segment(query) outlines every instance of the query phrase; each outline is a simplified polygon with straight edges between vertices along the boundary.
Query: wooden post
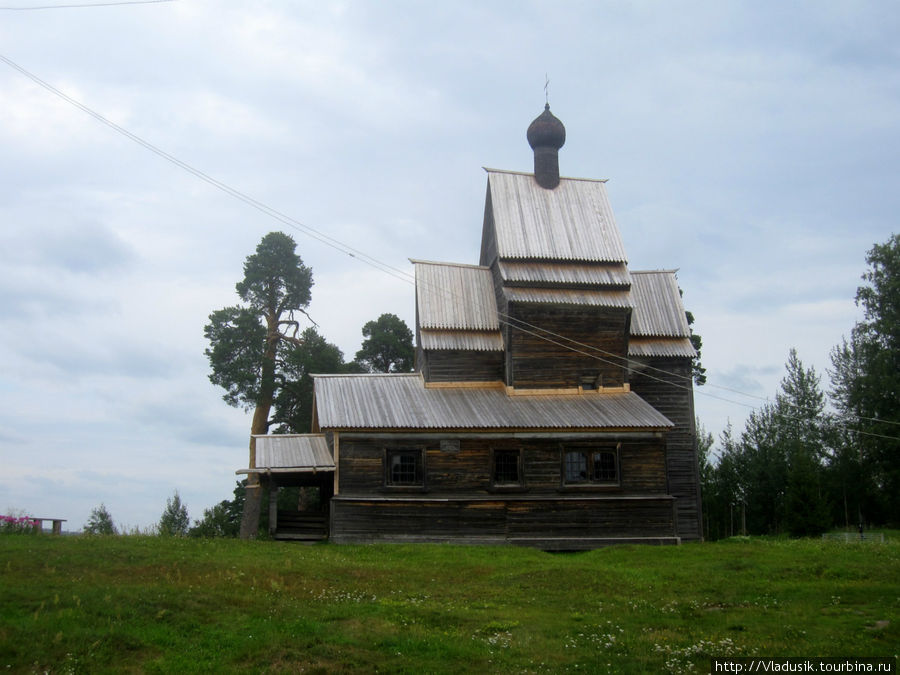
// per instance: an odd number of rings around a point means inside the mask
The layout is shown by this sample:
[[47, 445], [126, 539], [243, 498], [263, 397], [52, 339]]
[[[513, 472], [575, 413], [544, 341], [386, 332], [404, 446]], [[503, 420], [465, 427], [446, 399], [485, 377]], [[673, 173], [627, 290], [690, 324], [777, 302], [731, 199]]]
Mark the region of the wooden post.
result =
[[268, 530], [270, 535], [274, 537], [277, 530], [277, 502], [279, 487], [270, 483], [269, 490], [269, 523]]
[[[245, 498], [241, 524], [240, 535], [241, 539], [251, 539], [256, 538], [259, 527], [262, 493], [258, 473], [249, 473], [245, 490]], [[251, 434], [249, 446], [249, 469], [256, 469], [256, 438]]]

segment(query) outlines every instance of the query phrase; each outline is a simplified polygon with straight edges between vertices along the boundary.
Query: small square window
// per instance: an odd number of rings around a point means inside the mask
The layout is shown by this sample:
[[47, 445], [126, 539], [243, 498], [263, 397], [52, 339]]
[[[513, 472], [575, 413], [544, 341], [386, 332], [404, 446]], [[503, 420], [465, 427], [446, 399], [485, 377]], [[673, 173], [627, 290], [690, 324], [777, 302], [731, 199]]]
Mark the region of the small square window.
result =
[[520, 451], [516, 450], [496, 450], [493, 454], [493, 483], [496, 485], [513, 484], [517, 485], [521, 483], [520, 468], [519, 464], [520, 460]]
[[423, 485], [422, 454], [421, 450], [387, 450], [386, 455], [385, 483], [390, 486], [419, 486]]

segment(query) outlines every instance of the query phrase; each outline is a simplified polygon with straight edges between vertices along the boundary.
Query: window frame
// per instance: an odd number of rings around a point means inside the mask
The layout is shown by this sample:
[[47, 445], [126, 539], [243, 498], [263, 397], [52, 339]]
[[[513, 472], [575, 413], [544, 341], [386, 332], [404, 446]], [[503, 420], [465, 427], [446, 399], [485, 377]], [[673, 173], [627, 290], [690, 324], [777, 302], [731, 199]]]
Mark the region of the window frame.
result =
[[[562, 488], [567, 490], [616, 488], [621, 486], [622, 473], [621, 468], [621, 443], [591, 443], [574, 445], [570, 444], [561, 446], [560, 453], [560, 484]], [[569, 456], [574, 453], [579, 453], [584, 459], [584, 465], [586, 477], [582, 480], [570, 480], [568, 476]], [[613, 454], [614, 462], [615, 478], [611, 479], [599, 477], [594, 477], [600, 469], [598, 457], [604, 454]]]
[[[527, 490], [524, 475], [524, 463], [523, 458], [524, 454], [522, 448], [510, 448], [506, 447], [496, 448], [491, 447], [489, 473], [490, 481], [490, 491], [495, 492], [519, 492]], [[508, 456], [513, 454], [517, 457], [515, 462], [517, 477], [516, 481], [509, 481], [497, 482], [497, 461], [500, 456]]]
[[[426, 458], [427, 454], [424, 447], [408, 446], [383, 447], [383, 489], [390, 491], [424, 491], [426, 487]], [[394, 482], [392, 475], [392, 458], [405, 455], [414, 456], [414, 482]]]

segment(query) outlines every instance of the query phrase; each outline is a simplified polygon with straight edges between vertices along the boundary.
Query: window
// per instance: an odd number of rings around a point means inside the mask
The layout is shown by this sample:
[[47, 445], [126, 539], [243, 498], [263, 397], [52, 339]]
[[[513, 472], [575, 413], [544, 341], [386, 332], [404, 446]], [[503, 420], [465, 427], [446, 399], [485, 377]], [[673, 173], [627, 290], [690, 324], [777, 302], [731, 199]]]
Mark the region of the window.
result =
[[422, 450], [387, 450], [385, 458], [385, 483], [389, 486], [423, 486]]
[[602, 377], [597, 370], [588, 371], [582, 372], [579, 379], [579, 384], [582, 390], [586, 391], [599, 389], [602, 385]]
[[564, 483], [568, 485], [589, 484], [610, 484], [618, 482], [618, 452], [614, 449], [586, 449], [568, 449], [564, 452], [563, 461], [563, 471]]
[[507, 485], [512, 484], [519, 485], [521, 482], [519, 460], [520, 462], [520, 450], [495, 450], [493, 453], [493, 483], [496, 485]]

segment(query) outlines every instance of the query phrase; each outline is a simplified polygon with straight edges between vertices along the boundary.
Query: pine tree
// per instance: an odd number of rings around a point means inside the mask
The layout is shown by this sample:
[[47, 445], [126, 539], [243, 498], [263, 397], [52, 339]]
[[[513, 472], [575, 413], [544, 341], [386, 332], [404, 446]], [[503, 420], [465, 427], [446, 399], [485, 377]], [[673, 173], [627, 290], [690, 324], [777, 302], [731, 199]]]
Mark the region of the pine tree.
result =
[[850, 337], [832, 351], [831, 395], [844, 426], [853, 431], [844, 438], [846, 446], [841, 449], [840, 465], [857, 468], [858, 484], [851, 487], [851, 497], [855, 495], [861, 519], [893, 523], [900, 523], [900, 235], [894, 234], [883, 244], [876, 244], [867, 254], [868, 271], [862, 276], [864, 284], [857, 289], [856, 304], [864, 309], [864, 319], [854, 326]]
[[[226, 390], [224, 400], [231, 405], [253, 411], [249, 465], [255, 467], [255, 441], [252, 436], [266, 434], [273, 422], [270, 413], [287, 379], [281, 369], [286, 351], [303, 343], [297, 336], [300, 326], [295, 314], [305, 314], [311, 298], [312, 272], [296, 253], [296, 244], [290, 236], [279, 232], [272, 232], [263, 237], [255, 252], [245, 260], [243, 280], [236, 284], [236, 291], [245, 305], [225, 308], [212, 313], [203, 331], [211, 345], [205, 351], [211, 366], [210, 381]], [[252, 473], [247, 486], [241, 537], [249, 538], [257, 534], [262, 497], [258, 478]]]
[[362, 329], [362, 334], [366, 338], [356, 355], [355, 360], [365, 372], [379, 372], [383, 373], [400, 372], [411, 372], [414, 365], [413, 333], [405, 322], [394, 314], [384, 313], [377, 320], [367, 322]]
[[300, 337], [300, 344], [287, 351], [283, 357], [279, 376], [281, 381], [274, 403], [275, 412], [272, 417], [272, 424], [276, 424], [275, 433], [309, 433], [312, 422], [312, 408], [314, 383], [311, 374], [341, 373], [345, 370], [342, 351], [322, 337], [313, 326], [304, 330]]

